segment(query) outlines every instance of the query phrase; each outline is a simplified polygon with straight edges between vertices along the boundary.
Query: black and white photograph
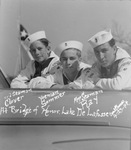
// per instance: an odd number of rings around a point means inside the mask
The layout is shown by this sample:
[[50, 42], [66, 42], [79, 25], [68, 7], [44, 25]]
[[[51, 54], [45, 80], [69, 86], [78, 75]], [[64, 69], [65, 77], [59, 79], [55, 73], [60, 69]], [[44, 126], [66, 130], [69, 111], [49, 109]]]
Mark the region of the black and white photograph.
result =
[[93, 150], [131, 150], [131, 57], [131, 0], [0, 0], [0, 150]]

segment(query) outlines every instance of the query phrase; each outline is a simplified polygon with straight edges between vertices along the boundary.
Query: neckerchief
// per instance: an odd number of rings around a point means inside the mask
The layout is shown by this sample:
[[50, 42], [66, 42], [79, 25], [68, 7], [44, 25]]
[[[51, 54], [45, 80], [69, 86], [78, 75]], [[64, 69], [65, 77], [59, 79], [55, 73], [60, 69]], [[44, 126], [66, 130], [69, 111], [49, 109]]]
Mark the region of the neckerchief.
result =
[[[64, 85], [69, 84], [71, 82], [63, 73], [63, 81]], [[78, 78], [80, 76], [83, 69], [80, 69], [75, 79], [74, 80]]]
[[54, 57], [52, 57], [50, 58], [45, 61], [41, 63], [37, 63], [39, 62], [35, 61], [35, 68], [36, 70], [34, 75], [33, 78], [40, 76], [41, 76], [41, 71], [43, 71], [49, 64]]

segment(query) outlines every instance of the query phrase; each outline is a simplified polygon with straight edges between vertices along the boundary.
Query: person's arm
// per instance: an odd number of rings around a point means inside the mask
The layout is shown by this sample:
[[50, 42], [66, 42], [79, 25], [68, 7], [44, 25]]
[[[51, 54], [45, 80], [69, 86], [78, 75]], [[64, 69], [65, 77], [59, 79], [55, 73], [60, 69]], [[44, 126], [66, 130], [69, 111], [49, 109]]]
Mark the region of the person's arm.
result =
[[100, 79], [99, 76], [99, 71], [96, 65], [97, 64], [92, 64], [94, 65], [90, 68], [87, 68], [83, 70], [81, 75], [79, 79], [75, 81], [75, 84], [79, 86], [80, 89], [94, 89], [95, 87], [95, 83]]
[[17, 77], [12, 80], [11, 84], [11, 88], [28, 88], [28, 84], [31, 77], [32, 68], [32, 64], [30, 62], [25, 69], [21, 71], [21, 72]]
[[11, 88], [28, 88], [28, 78], [26, 76], [22, 76], [21, 74], [19, 75], [15, 78], [12, 80], [11, 84]]
[[40, 89], [51, 88], [54, 83], [54, 80], [53, 75], [48, 75], [44, 77], [41, 76], [31, 79], [28, 85], [28, 88], [35, 88]]
[[105, 78], [101, 79], [96, 83], [96, 87], [100, 87], [101, 89], [114, 90], [121, 90], [125, 88], [128, 83], [129, 86], [129, 81], [131, 84], [131, 59], [129, 58], [125, 58], [127, 59], [123, 59], [119, 65], [118, 68], [118, 72], [114, 78]]

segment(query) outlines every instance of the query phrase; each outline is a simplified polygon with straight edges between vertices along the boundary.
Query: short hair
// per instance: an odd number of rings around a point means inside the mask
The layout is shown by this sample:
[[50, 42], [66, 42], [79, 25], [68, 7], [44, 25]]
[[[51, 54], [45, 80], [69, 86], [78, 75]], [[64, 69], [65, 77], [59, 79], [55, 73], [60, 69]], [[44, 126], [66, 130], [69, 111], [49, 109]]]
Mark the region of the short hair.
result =
[[48, 47], [50, 42], [49, 41], [49, 40], [42, 38], [44, 39], [42, 39], [37, 40], [41, 42], [46, 46], [44, 47]]
[[114, 46], [116, 42], [114, 38], [113, 38], [108, 42], [111, 47], [113, 47]]
[[78, 49], [74, 49], [77, 50], [77, 54], [80, 59], [81, 56], [81, 51]]
[[66, 49], [61, 53], [60, 58], [62, 54], [65, 50], [67, 50], [72, 49], [77, 51], [77, 55], [80, 59], [81, 55], [81, 51], [79, 49], [73, 48], [69, 48], [67, 49]]

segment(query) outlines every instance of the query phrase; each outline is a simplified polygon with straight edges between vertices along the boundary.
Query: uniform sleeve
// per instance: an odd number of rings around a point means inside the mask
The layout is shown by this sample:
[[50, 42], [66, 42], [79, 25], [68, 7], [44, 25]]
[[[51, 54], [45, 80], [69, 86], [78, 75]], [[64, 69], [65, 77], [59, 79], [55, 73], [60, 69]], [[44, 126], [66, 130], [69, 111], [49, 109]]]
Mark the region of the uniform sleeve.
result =
[[115, 77], [113, 78], [104, 78], [99, 80], [96, 84], [96, 86], [102, 88], [102, 89], [113, 90], [120, 90], [125, 89], [128, 82], [131, 82], [131, 59], [129, 58], [125, 58], [127, 59], [123, 59], [120, 63], [118, 67], [118, 71]]
[[31, 78], [31, 76], [33, 73], [33, 67], [31, 61], [24, 70], [22, 70], [18, 76], [12, 80], [11, 84], [11, 88], [28, 88], [28, 83]]
[[60, 61], [56, 60], [54, 61], [53, 62], [48, 73], [49, 74], [55, 74], [55, 73], [61, 66], [61, 65]]
[[53, 75], [49, 75], [45, 77], [38, 77], [31, 79], [31, 80], [28, 85], [28, 88], [33, 88], [42, 89], [49, 88], [54, 84], [54, 80]]
[[52, 83], [56, 85], [58, 84], [59, 85], [64, 85], [63, 80], [63, 71], [61, 70], [64, 70], [60, 67], [61, 68], [56, 69], [55, 73], [52, 75], [53, 79], [52, 81], [54, 81]]
[[83, 70], [81, 78], [82, 78], [83, 83], [85, 83], [87, 81], [92, 81], [90, 82], [95, 83], [96, 79], [100, 78], [100, 75], [98, 67], [96, 63], [94, 64], [93, 64], [91, 68], [87, 68]]

